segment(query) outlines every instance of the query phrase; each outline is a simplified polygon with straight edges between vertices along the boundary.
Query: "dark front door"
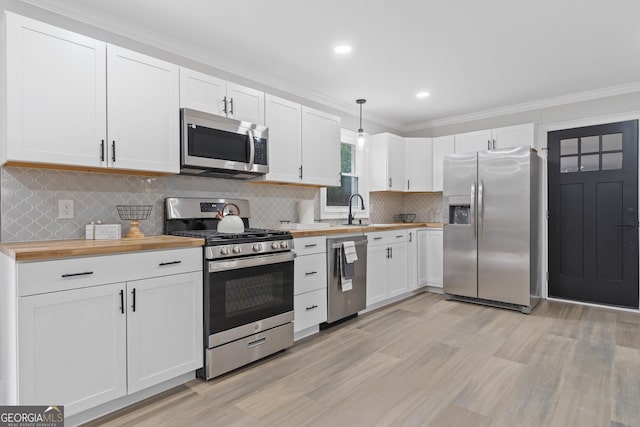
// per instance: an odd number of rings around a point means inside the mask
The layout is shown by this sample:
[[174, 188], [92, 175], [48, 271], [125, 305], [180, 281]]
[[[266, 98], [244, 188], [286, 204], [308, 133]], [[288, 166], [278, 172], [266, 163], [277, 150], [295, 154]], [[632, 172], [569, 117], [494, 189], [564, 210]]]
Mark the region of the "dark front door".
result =
[[548, 137], [549, 253], [549, 296], [554, 297], [617, 306], [638, 308], [638, 121], [629, 121], [550, 132]]

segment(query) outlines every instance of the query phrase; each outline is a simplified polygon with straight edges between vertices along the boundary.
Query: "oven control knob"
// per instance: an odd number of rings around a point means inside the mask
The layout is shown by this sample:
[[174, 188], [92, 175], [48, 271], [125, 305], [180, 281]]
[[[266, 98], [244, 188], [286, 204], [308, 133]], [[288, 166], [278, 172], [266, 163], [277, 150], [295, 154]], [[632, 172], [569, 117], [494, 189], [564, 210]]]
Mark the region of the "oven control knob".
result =
[[282, 241], [280, 244], [280, 248], [286, 249], [288, 246], [288, 245], [287, 241]]
[[241, 250], [240, 246], [236, 245], [233, 248], [233, 253], [236, 254], [240, 254], [241, 252]]
[[228, 255], [229, 253], [229, 249], [227, 247], [223, 247], [220, 249], [220, 253], [223, 255]]
[[272, 249], [279, 249], [280, 246], [278, 242], [273, 242], [271, 246]]
[[262, 249], [262, 245], [259, 243], [257, 243], [253, 245], [253, 251], [256, 252], [260, 252]]

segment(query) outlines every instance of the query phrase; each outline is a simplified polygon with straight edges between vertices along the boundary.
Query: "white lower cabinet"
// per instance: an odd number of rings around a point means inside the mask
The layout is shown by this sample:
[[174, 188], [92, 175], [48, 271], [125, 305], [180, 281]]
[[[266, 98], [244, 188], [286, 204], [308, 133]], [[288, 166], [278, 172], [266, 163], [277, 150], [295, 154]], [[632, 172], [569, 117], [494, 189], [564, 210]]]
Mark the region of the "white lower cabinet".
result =
[[407, 292], [409, 289], [407, 281], [407, 255], [408, 233], [406, 229], [396, 231], [389, 231], [368, 233], [367, 270], [367, 307], [368, 307]]
[[298, 339], [316, 332], [319, 324], [327, 321], [327, 276], [326, 253], [326, 236], [319, 236], [294, 239], [294, 250], [297, 256], [294, 263], [294, 333]]
[[74, 414], [125, 395], [127, 391], [127, 343], [126, 316], [121, 310], [120, 292], [125, 290], [124, 282], [107, 285], [57, 292], [18, 298], [19, 403], [24, 404], [63, 404], [67, 415]]
[[442, 288], [443, 284], [443, 233], [442, 229], [428, 229], [417, 232], [418, 240], [418, 280], [419, 286], [426, 286]]
[[427, 255], [426, 262], [427, 260], [427, 271], [426, 276], [428, 285], [442, 288], [443, 284], [443, 230], [439, 229], [428, 230], [426, 239]]
[[127, 389], [129, 394], [173, 378], [184, 373], [200, 368], [203, 363], [202, 350], [203, 328], [202, 315], [203, 305], [202, 272], [195, 272], [141, 280], [127, 283]]
[[419, 229], [411, 229], [407, 231], [409, 235], [407, 247], [407, 286], [409, 291], [416, 290], [423, 285], [419, 282], [418, 273], [418, 237]]
[[[48, 405], [53, 402], [64, 405], [66, 415], [72, 415], [198, 369], [203, 366], [202, 277], [201, 248], [180, 249], [24, 263], [17, 263], [16, 271], [28, 273], [12, 278], [17, 287], [17, 376], [18, 404], [37, 404]], [[49, 293], [48, 283], [58, 290]], [[60, 281], [66, 281], [66, 289], [61, 289]], [[104, 281], [117, 278], [112, 284]], [[58, 265], [62, 270], [54, 273]], [[155, 258], [153, 265], [147, 262]], [[44, 262], [48, 268], [40, 268]]]

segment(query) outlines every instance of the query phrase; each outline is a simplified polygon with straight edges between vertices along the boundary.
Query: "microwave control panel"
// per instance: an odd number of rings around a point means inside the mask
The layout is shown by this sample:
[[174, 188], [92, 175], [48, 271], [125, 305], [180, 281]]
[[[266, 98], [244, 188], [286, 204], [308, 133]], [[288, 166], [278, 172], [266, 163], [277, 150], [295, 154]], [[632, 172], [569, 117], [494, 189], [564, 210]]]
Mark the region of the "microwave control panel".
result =
[[255, 146], [254, 163], [256, 164], [267, 165], [267, 139], [263, 138], [259, 138], [255, 137], [254, 140]]

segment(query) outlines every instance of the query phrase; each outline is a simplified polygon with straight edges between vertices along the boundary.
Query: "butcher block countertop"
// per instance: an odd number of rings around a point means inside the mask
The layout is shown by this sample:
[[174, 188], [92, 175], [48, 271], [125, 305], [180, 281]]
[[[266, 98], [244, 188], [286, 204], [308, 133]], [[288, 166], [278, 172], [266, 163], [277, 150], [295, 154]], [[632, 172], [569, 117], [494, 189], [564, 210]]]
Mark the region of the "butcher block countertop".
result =
[[334, 226], [329, 226], [325, 228], [320, 228], [289, 230], [295, 238], [317, 236], [337, 234], [357, 233], [361, 233], [381, 231], [402, 229], [419, 228], [427, 227], [430, 228], [443, 228], [443, 223], [398, 223], [396, 224], [386, 224], [364, 225], [360, 226], [356, 225]]
[[139, 238], [124, 238], [116, 240], [60, 240], [11, 243], [0, 244], [0, 251], [17, 261], [47, 260], [51, 259], [98, 255], [102, 255], [140, 251], [204, 246], [204, 239], [182, 237], [166, 235], [158, 235]]

